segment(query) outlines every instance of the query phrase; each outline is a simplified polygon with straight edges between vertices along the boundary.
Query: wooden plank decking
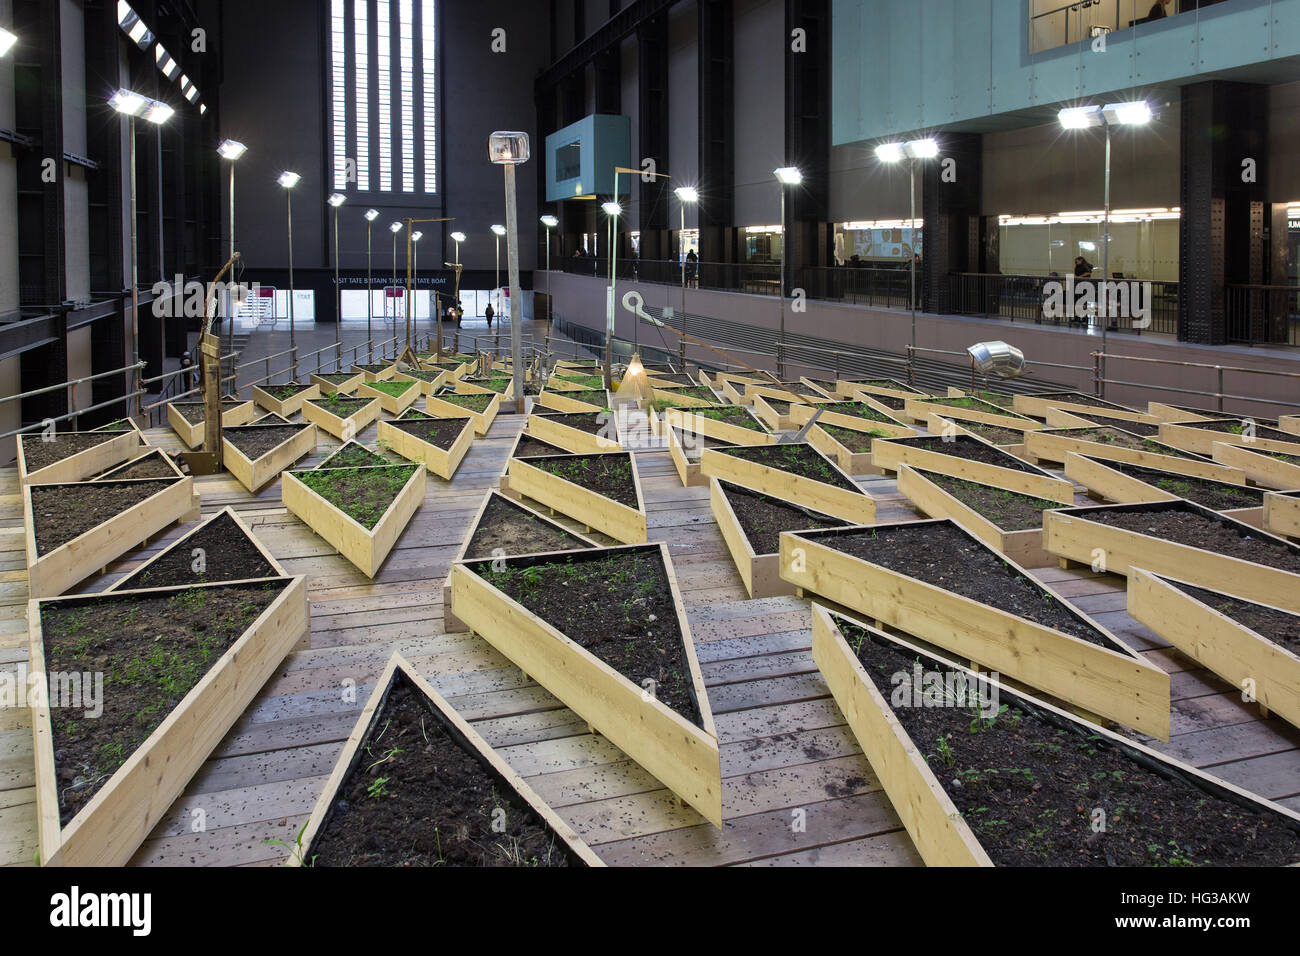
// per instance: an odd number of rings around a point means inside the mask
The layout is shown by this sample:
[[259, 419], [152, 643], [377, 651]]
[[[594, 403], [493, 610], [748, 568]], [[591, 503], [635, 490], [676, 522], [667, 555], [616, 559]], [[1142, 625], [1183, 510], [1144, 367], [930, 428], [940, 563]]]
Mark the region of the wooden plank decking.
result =
[[[708, 488], [682, 488], [665, 450], [636, 452], [649, 514], [649, 539], [668, 541], [689, 614], [721, 741], [726, 827], [719, 832], [661, 786], [475, 635], [441, 633], [442, 580], [483, 494], [495, 484], [523, 418], [502, 414], [486, 437], [476, 441], [452, 483], [430, 476], [426, 500], [374, 581], [369, 581], [281, 505], [278, 479], [254, 497], [227, 474], [196, 479], [205, 517], [228, 504], [238, 509], [290, 573], [308, 575], [312, 616], [311, 649], [289, 657], [135, 856], [138, 865], [276, 865], [286, 854], [267, 840], [292, 841], [309, 813], [386, 658], [398, 648], [600, 855], [614, 865], [914, 865], [921, 862], [816, 671], [810, 655], [809, 602], [794, 598], [748, 599], [709, 511]], [[1121, 577], [1045, 568], [1038, 576], [1063, 588], [1068, 598], [1173, 675], [1173, 739], [1161, 748], [1266, 797], [1300, 810], [1300, 732], [1275, 718], [1265, 720], [1232, 689], [1127, 617]], [[32, 864], [36, 846], [30, 722], [25, 708], [0, 708], [0, 864]], [[16, 470], [0, 469], [0, 669], [15, 669], [26, 661], [26, 577]], [[878, 521], [904, 520], [916, 516], [888, 478], [868, 477], [860, 481], [879, 502]], [[101, 590], [184, 532], [174, 527], [84, 590]], [[173, 451], [181, 445], [168, 429], [152, 429], [149, 441]], [[324, 435], [316, 454], [298, 467], [321, 460], [338, 445]], [[374, 440], [375, 424], [358, 438]]]

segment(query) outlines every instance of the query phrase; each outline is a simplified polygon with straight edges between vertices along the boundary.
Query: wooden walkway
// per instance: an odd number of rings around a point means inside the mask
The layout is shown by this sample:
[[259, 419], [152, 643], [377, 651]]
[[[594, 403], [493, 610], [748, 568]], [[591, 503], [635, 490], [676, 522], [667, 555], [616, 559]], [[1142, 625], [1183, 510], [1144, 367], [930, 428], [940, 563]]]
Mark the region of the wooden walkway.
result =
[[[794, 598], [748, 600], [709, 510], [707, 488], [683, 488], [664, 450], [636, 452], [649, 514], [650, 539], [669, 542], [720, 735], [726, 827], [718, 831], [689, 809], [679, 808], [665, 789], [477, 636], [441, 633], [443, 578], [485, 491], [495, 486], [523, 418], [504, 414], [472, 449], [452, 483], [430, 476], [427, 498], [379, 574], [370, 582], [280, 504], [278, 481], [253, 497], [228, 475], [197, 479], [205, 517], [228, 504], [239, 510], [290, 573], [308, 576], [312, 619], [311, 648], [287, 659], [134, 857], [137, 865], [277, 865], [286, 853], [268, 840], [292, 841], [305, 821], [385, 661], [395, 649], [402, 652], [610, 865], [917, 865], [920, 860], [820, 678], [809, 652], [809, 602]], [[1161, 748], [1261, 795], [1300, 810], [1300, 732], [1276, 718], [1265, 720], [1234, 691], [1126, 616], [1122, 578], [1046, 568], [1038, 575], [1173, 675], [1173, 740]], [[0, 709], [0, 864], [31, 864], [36, 850], [31, 725], [25, 709]], [[26, 578], [16, 471], [0, 469], [0, 670], [26, 663]], [[871, 477], [861, 482], [879, 501], [879, 521], [917, 518], [890, 479]], [[83, 590], [98, 591], [184, 532], [174, 527]], [[169, 429], [153, 429], [149, 441], [173, 451], [180, 445]], [[325, 457], [338, 444], [324, 434], [311, 464]], [[795, 809], [805, 810], [806, 830], [794, 832]], [[204, 831], [191, 832], [196, 809], [203, 809]], [[359, 439], [374, 440], [374, 424]]]

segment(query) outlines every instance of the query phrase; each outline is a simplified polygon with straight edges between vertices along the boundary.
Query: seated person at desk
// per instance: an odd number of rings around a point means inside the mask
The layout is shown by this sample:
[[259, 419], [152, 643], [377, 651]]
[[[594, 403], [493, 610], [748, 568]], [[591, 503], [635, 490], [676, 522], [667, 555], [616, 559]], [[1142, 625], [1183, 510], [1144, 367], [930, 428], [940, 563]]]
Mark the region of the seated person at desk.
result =
[[1074, 268], [1074, 274], [1075, 278], [1090, 278], [1095, 267], [1082, 256], [1076, 256]]
[[1171, 0], [1155, 0], [1146, 17], [1141, 22], [1148, 22], [1164, 18], [1168, 15], [1165, 8], [1170, 4]]

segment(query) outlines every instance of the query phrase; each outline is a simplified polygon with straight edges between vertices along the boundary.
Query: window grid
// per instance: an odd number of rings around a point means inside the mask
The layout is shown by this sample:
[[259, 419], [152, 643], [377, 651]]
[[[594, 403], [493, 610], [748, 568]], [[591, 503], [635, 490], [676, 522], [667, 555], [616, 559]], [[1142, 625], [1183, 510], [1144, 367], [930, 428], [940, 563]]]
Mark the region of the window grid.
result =
[[346, 36], [344, 0], [332, 0], [331, 16], [332, 34], [331, 60], [332, 78], [333, 175], [335, 190], [341, 190], [347, 187], [347, 111], [346, 88], [346, 59], [345, 54]]
[[377, 120], [379, 137], [380, 159], [379, 167], [380, 191], [392, 191], [392, 146], [391, 79], [390, 63], [391, 53], [391, 17], [389, 0], [376, 0], [377, 10], [377, 49], [376, 66], [378, 90], [378, 113]]
[[415, 188], [414, 177], [414, 87], [413, 64], [413, 19], [412, 0], [399, 0], [400, 59], [399, 72], [401, 93], [400, 116], [402, 191], [413, 192]]
[[422, 39], [423, 93], [424, 102], [423, 115], [424, 155], [424, 192], [431, 194], [437, 192], [436, 153], [436, 17], [434, 0], [422, 0]]
[[370, 188], [369, 137], [370, 135], [369, 114], [368, 41], [368, 0], [354, 0], [355, 95], [354, 102], [356, 114], [356, 163], [357, 189], [367, 192]]

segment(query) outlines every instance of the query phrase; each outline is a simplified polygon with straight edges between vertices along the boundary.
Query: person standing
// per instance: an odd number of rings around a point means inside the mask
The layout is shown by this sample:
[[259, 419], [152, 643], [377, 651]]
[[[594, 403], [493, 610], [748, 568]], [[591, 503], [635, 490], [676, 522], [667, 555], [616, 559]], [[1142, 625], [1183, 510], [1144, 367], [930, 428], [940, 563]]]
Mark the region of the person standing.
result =
[[484, 313], [487, 325], [490, 329], [495, 312], [490, 302], [486, 305]]

